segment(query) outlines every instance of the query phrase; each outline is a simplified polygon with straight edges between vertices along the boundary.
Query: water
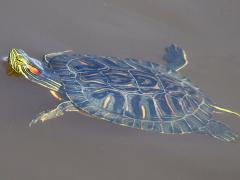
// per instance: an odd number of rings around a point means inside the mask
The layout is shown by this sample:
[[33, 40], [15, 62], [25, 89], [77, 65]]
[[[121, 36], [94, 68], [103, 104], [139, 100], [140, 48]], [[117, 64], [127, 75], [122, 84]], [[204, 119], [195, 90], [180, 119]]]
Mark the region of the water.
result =
[[[92, 0], [80, 1], [74, 0], [64, 1], [44, 0], [40, 1], [20, 0], [1, 1], [0, 14], [1, 31], [0, 36], [0, 55], [7, 55], [9, 48], [22, 48], [33, 57], [40, 58], [48, 52], [72, 49], [82, 53], [101, 55], [139, 58], [161, 63], [161, 57], [164, 47], [174, 42], [186, 49], [189, 56], [190, 64], [180, 72], [187, 76], [194, 82], [217, 104], [240, 112], [239, 93], [239, 72], [240, 64], [239, 45], [240, 17], [238, 1], [214, 0], [210, 1], [184, 0], [153, 0], [149, 1], [139, 0]], [[6, 76], [4, 62], [0, 64], [0, 100], [0, 177], [5, 180], [48, 179], [56, 180], [77, 179], [175, 179], [219, 179], [238, 179], [240, 175], [239, 169], [240, 161], [240, 143], [230, 144], [217, 141], [213, 138], [202, 135], [170, 136], [147, 132], [121, 127], [75, 113], [66, 113], [63, 117], [29, 128], [28, 124], [35, 115], [40, 112], [56, 106], [59, 102], [50, 95], [49, 91], [22, 78], [10, 77]], [[240, 119], [228, 114], [217, 114], [216, 118], [227, 123], [240, 133]]]

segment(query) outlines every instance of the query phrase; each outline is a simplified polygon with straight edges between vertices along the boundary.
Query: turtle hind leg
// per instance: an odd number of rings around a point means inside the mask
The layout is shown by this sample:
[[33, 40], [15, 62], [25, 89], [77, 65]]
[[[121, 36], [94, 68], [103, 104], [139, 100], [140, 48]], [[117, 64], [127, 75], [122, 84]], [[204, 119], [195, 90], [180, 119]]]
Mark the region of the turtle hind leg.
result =
[[200, 129], [200, 132], [206, 134], [207, 134], [222, 141], [229, 142], [235, 142], [240, 140], [240, 138], [238, 134], [234, 132], [234, 131], [224, 124], [218, 121], [214, 120], [210, 120], [209, 122], [204, 128]]
[[165, 48], [165, 54], [163, 55], [163, 59], [166, 63], [166, 66], [169, 68], [177, 71], [181, 69], [187, 65], [188, 63], [186, 52], [184, 50], [173, 44], [168, 47]]
[[59, 117], [63, 115], [65, 111], [71, 111], [75, 110], [75, 108], [72, 104], [71, 101], [66, 101], [61, 103], [54, 109], [52, 109], [46, 112], [41, 112], [36, 118], [32, 120], [29, 124], [30, 127], [35, 124], [39, 122], [45, 122], [45, 121]]

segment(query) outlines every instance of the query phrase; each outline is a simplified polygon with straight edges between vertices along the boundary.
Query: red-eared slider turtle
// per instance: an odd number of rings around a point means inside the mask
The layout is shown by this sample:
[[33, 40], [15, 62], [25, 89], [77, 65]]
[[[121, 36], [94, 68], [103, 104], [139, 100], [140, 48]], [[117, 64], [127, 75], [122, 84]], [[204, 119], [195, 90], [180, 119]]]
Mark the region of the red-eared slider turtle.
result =
[[159, 65], [149, 61], [145, 61], [129, 58], [123, 59], [116, 57], [108, 57], [77, 54], [71, 51], [62, 52], [45, 55], [43, 61], [38, 60], [29, 56], [22, 49], [12, 49], [9, 54], [8, 60], [9, 68], [9, 74], [13, 73], [22, 75], [26, 78], [51, 90], [52, 94], [62, 101], [55, 109], [40, 113], [35, 119], [31, 121], [30, 125], [41, 122], [63, 115], [65, 111], [75, 111], [84, 112], [90, 115], [113, 123], [138, 129], [155, 131], [160, 133], [173, 134], [183, 134], [196, 132], [207, 134], [224, 141], [236, 141], [239, 136], [228, 127], [212, 117], [215, 110], [219, 110], [232, 113], [240, 116], [238, 113], [216, 106], [192, 83], [186, 78], [180, 75], [178, 71], [188, 64], [185, 51], [175, 45], [171, 45], [165, 49], [165, 53], [163, 57], [165, 61], [165, 65]]

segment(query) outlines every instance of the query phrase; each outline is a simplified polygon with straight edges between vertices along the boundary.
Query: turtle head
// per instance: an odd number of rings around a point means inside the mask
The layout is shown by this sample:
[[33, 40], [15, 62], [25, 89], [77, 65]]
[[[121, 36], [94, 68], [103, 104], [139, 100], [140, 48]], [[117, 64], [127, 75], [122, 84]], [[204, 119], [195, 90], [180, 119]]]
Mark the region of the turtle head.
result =
[[26, 78], [30, 80], [48, 88], [56, 91], [59, 89], [60, 85], [56, 76], [57, 75], [53, 75], [52, 71], [42, 62], [41, 61], [31, 57], [24, 52], [23, 50], [19, 49], [11, 49], [9, 53], [8, 60], [8, 75], [14, 75], [19, 76], [23, 75]]

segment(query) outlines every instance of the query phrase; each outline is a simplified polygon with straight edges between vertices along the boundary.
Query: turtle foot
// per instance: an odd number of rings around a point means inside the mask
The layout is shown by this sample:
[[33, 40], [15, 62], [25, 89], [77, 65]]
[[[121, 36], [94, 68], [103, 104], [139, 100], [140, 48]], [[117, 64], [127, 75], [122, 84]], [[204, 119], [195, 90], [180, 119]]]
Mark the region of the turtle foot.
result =
[[30, 128], [33, 125], [38, 123], [42, 123], [48, 120], [56, 118], [63, 115], [65, 111], [72, 111], [77, 109], [72, 105], [71, 101], [66, 101], [61, 103], [54, 109], [50, 110], [46, 112], [41, 112], [36, 118], [32, 120], [29, 124]]
[[211, 120], [204, 129], [204, 132], [207, 134], [211, 135], [213, 137], [218, 139], [222, 141], [229, 142], [236, 142], [240, 140], [240, 136], [227, 126], [219, 121]]
[[47, 112], [43, 112], [39, 113], [39, 115], [29, 123], [30, 128], [31, 126], [36, 124], [38, 123], [42, 123], [50, 119], [54, 119], [55, 118], [63, 115], [64, 113], [61, 111], [56, 111], [59, 109], [54, 109], [52, 110]]
[[165, 53], [163, 57], [163, 59], [166, 63], [166, 66], [177, 71], [178, 70], [182, 68], [188, 63], [186, 54], [184, 50], [177, 46], [173, 44], [168, 47], [165, 48]]

